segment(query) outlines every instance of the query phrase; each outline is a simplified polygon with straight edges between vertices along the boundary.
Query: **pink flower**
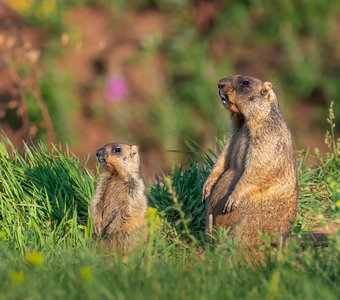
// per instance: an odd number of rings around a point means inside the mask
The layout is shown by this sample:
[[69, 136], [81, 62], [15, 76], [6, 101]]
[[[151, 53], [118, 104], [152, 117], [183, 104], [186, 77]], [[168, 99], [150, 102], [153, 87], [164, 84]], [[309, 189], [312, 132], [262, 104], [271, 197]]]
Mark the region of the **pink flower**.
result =
[[128, 97], [129, 91], [128, 84], [125, 78], [121, 76], [111, 76], [113, 77], [109, 77], [106, 83], [105, 88], [105, 96], [109, 102], [119, 102], [124, 101]]

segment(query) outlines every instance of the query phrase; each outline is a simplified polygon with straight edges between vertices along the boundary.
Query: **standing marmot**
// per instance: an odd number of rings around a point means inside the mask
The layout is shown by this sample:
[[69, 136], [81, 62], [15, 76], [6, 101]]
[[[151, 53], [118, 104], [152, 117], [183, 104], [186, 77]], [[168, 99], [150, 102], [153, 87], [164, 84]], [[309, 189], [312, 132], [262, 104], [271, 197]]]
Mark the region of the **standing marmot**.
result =
[[147, 199], [145, 193], [145, 186], [141, 176], [139, 155], [137, 146], [118, 143], [106, 144], [103, 148], [98, 149], [96, 155], [98, 161], [105, 167], [105, 172], [100, 176], [94, 196], [91, 203], [91, 215], [93, 220], [94, 236], [103, 238], [111, 249], [116, 249], [117, 247], [125, 253], [126, 249], [134, 245], [138, 242], [146, 239], [145, 217], [147, 206]]
[[222, 100], [224, 107], [230, 111], [232, 123], [230, 136], [222, 152], [204, 186], [202, 198], [208, 200], [206, 232], [211, 234], [213, 226], [230, 228], [242, 246], [252, 245], [260, 242], [258, 235], [261, 232], [271, 236], [278, 232], [285, 238], [296, 215], [298, 196], [298, 182], [296, 164], [291, 134], [280, 112], [277, 98], [272, 88], [272, 84], [255, 78], [239, 75], [235, 75], [220, 80], [218, 84], [218, 92]]

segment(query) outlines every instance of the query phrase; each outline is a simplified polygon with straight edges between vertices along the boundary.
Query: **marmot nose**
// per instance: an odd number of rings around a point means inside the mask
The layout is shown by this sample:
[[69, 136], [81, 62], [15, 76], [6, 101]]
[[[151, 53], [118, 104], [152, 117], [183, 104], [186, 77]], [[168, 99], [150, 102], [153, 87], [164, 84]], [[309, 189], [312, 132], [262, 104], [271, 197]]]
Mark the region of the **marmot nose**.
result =
[[104, 150], [105, 149], [102, 148], [98, 149], [96, 153], [96, 157], [98, 157], [98, 159], [101, 155], [102, 157], [102, 155], [104, 151]]
[[225, 83], [223, 79], [219, 81], [218, 84], [218, 88], [220, 89], [224, 87], [225, 85]]

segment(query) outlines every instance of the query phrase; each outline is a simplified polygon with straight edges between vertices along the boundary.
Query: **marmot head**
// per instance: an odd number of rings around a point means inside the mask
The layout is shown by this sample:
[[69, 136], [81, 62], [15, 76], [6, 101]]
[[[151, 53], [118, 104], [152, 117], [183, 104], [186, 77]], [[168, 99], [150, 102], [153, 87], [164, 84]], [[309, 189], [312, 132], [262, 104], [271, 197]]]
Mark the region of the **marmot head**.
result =
[[134, 145], [130, 145], [121, 143], [112, 143], [107, 145], [97, 150], [96, 155], [98, 162], [102, 164], [107, 171], [118, 174], [122, 173], [126, 174], [127, 173], [135, 173], [140, 171], [140, 161], [138, 149], [138, 146]]
[[218, 93], [222, 101], [224, 107], [234, 113], [243, 115], [246, 119], [264, 116], [269, 113], [272, 103], [277, 103], [277, 99], [270, 82], [263, 82], [257, 78], [241, 75], [234, 75], [221, 79], [218, 83]]

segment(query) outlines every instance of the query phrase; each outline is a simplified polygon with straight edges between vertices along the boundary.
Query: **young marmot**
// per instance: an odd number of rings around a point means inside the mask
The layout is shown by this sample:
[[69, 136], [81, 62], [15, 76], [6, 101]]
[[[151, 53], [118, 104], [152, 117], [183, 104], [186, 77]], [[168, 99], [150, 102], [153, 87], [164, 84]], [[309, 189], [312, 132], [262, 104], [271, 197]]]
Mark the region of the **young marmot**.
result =
[[112, 143], [98, 149], [96, 153], [97, 159], [103, 166], [105, 170], [101, 175], [97, 184], [96, 191], [92, 200], [90, 210], [93, 221], [93, 228], [94, 237], [101, 237], [105, 242], [109, 249], [120, 249], [124, 254], [128, 247], [134, 246], [137, 242], [146, 241], [145, 217], [147, 206], [147, 201], [144, 182], [141, 176], [140, 167], [140, 160], [137, 146], [118, 143]]
[[214, 226], [229, 228], [243, 247], [260, 243], [259, 233], [263, 233], [273, 237], [277, 232], [285, 238], [296, 215], [298, 196], [298, 183], [296, 163], [291, 134], [284, 120], [280, 111], [277, 98], [272, 88], [272, 84], [255, 78], [239, 75], [235, 75], [220, 80], [218, 84], [218, 91], [224, 107], [231, 112], [231, 132], [226, 144], [204, 186], [202, 199], [208, 199], [206, 232], [210, 235]]

